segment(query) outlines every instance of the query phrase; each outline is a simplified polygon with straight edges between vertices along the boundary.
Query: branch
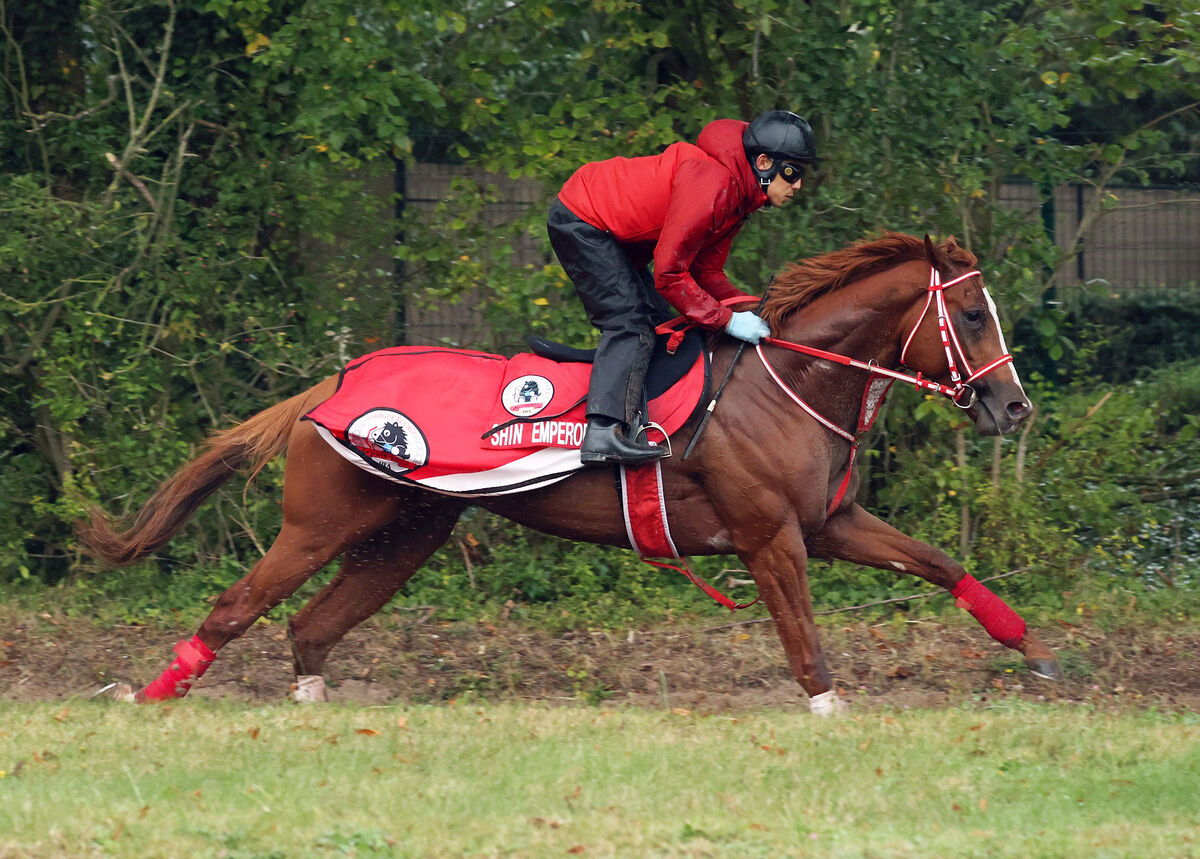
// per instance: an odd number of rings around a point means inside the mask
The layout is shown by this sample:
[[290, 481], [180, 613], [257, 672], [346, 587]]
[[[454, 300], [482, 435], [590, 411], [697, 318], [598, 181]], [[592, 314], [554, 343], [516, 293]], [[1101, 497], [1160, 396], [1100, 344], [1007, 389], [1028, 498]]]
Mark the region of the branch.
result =
[[[168, 60], [172, 43], [177, 11], [175, 0], [167, 0], [169, 14], [159, 51], [159, 61], [149, 99], [138, 120], [131, 86], [132, 78], [125, 66], [118, 42], [115, 48], [130, 114], [130, 135], [122, 155], [113, 163], [114, 156], [107, 156], [117, 176], [130, 177], [127, 167], [148, 138], [147, 131], [163, 90]], [[110, 209], [117, 185], [115, 177], [104, 197], [104, 209]], [[143, 188], [138, 189], [149, 199], [149, 193]], [[152, 203], [152, 207], [157, 214], [157, 206]]]
[[104, 156], [115, 174], [124, 178], [138, 190], [154, 212], [158, 214], [158, 206], [154, 198], [140, 178], [130, 172], [118, 157], [109, 151]]
[[35, 128], [29, 129], [28, 133], [37, 133], [49, 124], [49, 120], [58, 119], [73, 121], [85, 118], [92, 114], [113, 103], [116, 98], [116, 82], [119, 76], [109, 75], [106, 80], [109, 93], [105, 98], [92, 107], [75, 114], [70, 115], [51, 111], [39, 114], [24, 112], [22, 114], [33, 120]]

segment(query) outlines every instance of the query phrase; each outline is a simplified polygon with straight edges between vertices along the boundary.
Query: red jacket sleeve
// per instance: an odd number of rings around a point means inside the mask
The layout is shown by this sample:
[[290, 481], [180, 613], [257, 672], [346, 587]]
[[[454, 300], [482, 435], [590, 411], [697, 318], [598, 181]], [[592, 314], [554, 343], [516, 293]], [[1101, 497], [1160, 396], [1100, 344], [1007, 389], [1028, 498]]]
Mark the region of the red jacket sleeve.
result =
[[[724, 245], [724, 252], [706, 246], [714, 240], [715, 227], [725, 220], [732, 206], [733, 193], [725, 168], [718, 164], [690, 158], [680, 164], [673, 181], [666, 218], [654, 251], [655, 286], [663, 297], [691, 321], [703, 327], [714, 329], [724, 327], [733, 314], [698, 283], [691, 268], [701, 258], [703, 277], [711, 283], [717, 283], [711, 267], [714, 260], [722, 266], [733, 234], [723, 238], [718, 246]], [[719, 289], [734, 289], [721, 270]]]
[[718, 244], [701, 251], [691, 267], [691, 272], [702, 289], [719, 302], [730, 298], [739, 297], [755, 298], [734, 285], [725, 274], [724, 267], [734, 237], [740, 230], [741, 224], [729, 231], [728, 235]]

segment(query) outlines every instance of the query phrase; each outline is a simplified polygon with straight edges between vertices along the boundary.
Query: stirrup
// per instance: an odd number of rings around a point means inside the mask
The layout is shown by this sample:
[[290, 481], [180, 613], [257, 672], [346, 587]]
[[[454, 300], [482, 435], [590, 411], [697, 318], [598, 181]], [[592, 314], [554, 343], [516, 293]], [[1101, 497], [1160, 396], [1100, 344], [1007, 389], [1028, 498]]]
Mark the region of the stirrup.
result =
[[632, 435], [635, 440], [646, 433], [647, 430], [652, 428], [658, 430], [663, 437], [663, 442], [660, 446], [665, 446], [666, 450], [666, 454], [662, 458], [667, 458], [671, 457], [673, 453], [669, 436], [662, 426], [653, 421], [649, 421], [644, 424], [640, 424], [637, 429]]

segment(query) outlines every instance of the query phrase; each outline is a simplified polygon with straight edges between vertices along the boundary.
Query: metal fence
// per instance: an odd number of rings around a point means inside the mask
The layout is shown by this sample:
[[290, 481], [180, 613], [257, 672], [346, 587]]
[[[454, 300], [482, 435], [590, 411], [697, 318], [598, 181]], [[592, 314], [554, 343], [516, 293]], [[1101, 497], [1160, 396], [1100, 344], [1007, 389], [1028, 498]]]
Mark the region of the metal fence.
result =
[[[1200, 188], [1119, 187], [1110, 189], [1108, 208], [1092, 225], [1083, 241], [1082, 250], [1059, 275], [1057, 297], [1070, 302], [1073, 296], [1097, 291], [1115, 298], [1142, 293], [1173, 294], [1192, 302], [1200, 302]], [[541, 186], [530, 180], [513, 180], [467, 167], [418, 163], [404, 171], [401, 192], [407, 207], [429, 211], [450, 197], [451, 182], [458, 176], [497, 186], [500, 202], [488, 206], [488, 223], [505, 223], [526, 214], [531, 206], [546, 207], [549, 198]], [[431, 308], [408, 302], [403, 329], [406, 342], [417, 344], [441, 343], [471, 345], [490, 340], [482, 308], [486, 295], [467, 295], [453, 305]], [[1031, 217], [1041, 217], [1062, 248], [1068, 249], [1096, 192], [1083, 185], [1057, 188], [1048, 200], [1037, 187], [1027, 184], [1004, 184], [1000, 198], [1001, 205], [1027, 210]], [[546, 264], [553, 260], [537, 237], [521, 235], [512, 238], [513, 259], [518, 263]]]
[[[477, 169], [452, 165], [418, 164], [405, 171], [404, 205], [420, 212], [432, 212], [439, 202], [449, 199], [453, 179], [460, 178], [495, 186], [499, 202], [489, 204], [485, 213], [486, 223], [496, 225], [511, 222], [525, 215], [531, 206], [546, 207], [548, 202], [541, 186], [532, 180], [514, 180]], [[410, 299], [407, 303], [403, 331], [405, 342], [413, 345], [436, 344], [471, 346], [492, 342], [483, 309], [490, 297], [481, 292], [466, 294], [453, 304], [436, 307], [425, 306]], [[549, 253], [538, 239], [522, 234], [509, 238], [514, 263], [542, 265], [552, 261]]]
[[[1113, 187], [1107, 190], [1107, 207], [1082, 238], [1081, 251], [1059, 274], [1060, 297], [1072, 295], [1071, 287], [1096, 286], [1113, 298], [1144, 292], [1196, 294], [1200, 278], [1200, 189], [1157, 187]], [[1006, 184], [1001, 193], [1001, 204], [1039, 214], [1063, 251], [1069, 249], [1089, 208], [1095, 203], [1096, 189], [1078, 184], [1058, 188], [1045, 200], [1034, 185]]]

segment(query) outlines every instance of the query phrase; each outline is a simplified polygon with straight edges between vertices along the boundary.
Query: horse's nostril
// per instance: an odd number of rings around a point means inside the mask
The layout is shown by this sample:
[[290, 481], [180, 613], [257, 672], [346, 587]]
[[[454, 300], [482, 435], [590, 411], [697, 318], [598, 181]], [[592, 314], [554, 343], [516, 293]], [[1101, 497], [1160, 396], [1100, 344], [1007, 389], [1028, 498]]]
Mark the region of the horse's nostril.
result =
[[1011, 402], [1006, 407], [1009, 417], [1017, 421], [1024, 419], [1031, 413], [1031, 405], [1028, 401], [1023, 400]]

